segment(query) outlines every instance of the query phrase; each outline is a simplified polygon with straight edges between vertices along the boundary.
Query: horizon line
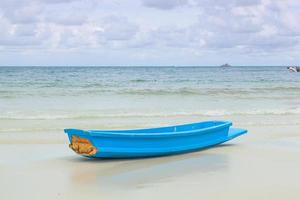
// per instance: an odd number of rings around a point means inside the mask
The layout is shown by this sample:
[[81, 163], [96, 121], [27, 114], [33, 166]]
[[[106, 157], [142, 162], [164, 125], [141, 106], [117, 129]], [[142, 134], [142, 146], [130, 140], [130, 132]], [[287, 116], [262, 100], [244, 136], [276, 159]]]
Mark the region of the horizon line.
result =
[[[223, 67], [220, 65], [0, 65], [0, 67]], [[299, 66], [297, 65], [232, 65], [223, 68], [238, 67], [282, 67], [295, 66]]]

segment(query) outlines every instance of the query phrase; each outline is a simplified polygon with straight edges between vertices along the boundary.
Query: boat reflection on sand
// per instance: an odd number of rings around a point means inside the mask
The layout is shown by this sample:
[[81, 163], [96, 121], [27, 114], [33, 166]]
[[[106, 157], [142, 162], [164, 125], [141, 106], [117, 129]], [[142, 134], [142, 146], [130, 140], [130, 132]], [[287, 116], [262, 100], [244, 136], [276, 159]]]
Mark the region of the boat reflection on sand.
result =
[[[81, 162], [89, 165], [88, 170], [83, 170], [82, 167], [74, 168], [70, 171], [71, 178], [73, 183], [93, 185], [103, 188], [119, 187], [123, 188], [130, 187], [144, 187], [148, 185], [154, 185], [163, 182], [170, 181], [187, 175], [191, 175], [199, 173], [218, 172], [223, 172], [227, 170], [229, 165], [228, 157], [226, 154], [212, 153], [207, 153], [204, 151], [199, 152], [195, 152], [183, 155], [179, 155], [167, 157], [160, 157], [148, 159], [143, 159], [145, 158], [127, 160], [121, 159], [98, 159], [76, 158], [76, 160], [68, 160], [72, 162]], [[215, 148], [226, 148], [232, 145], [221, 145]]]

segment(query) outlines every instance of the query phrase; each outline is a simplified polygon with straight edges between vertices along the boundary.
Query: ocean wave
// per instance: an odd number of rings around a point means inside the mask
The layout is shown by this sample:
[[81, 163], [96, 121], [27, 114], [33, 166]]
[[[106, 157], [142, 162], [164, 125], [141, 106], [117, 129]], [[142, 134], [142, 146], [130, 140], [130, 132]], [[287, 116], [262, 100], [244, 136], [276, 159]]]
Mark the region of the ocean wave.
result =
[[85, 87], [71, 88], [61, 88], [54, 90], [50, 90], [46, 91], [37, 89], [24, 91], [20, 90], [4, 90], [0, 91], [0, 97], [7, 96], [26, 96], [37, 95], [37, 96], [42, 94], [46, 96], [53, 96], [70, 95], [74, 96], [87, 95], [94, 94], [94, 95], [107, 93], [118, 94], [144, 95], [247, 95], [260, 94], [264, 95], [266, 93], [278, 94], [283, 93], [289, 93], [291, 92], [295, 94], [300, 92], [300, 87], [289, 87], [257, 88], [199, 88], [193, 87], [171, 88], [137, 88], [115, 87], [108, 87], [96, 88], [84, 86]]
[[239, 89], [215, 88], [194, 88], [185, 87], [181, 88], [165, 88], [161, 89], [151, 88], [135, 89], [131, 89], [117, 90], [116, 93], [120, 94], [141, 95], [204, 95], [208, 96], [225, 95], [244, 95], [253, 93], [257, 93], [256, 92], [252, 92], [246, 89]]
[[187, 88], [169, 89], [157, 89], [145, 88], [143, 89], [127, 89], [118, 91], [117, 93], [122, 94], [140, 95], [177, 95], [175, 94], [187, 95], [200, 94], [202, 93], [203, 95], [203, 90], [201, 93], [201, 90], [191, 88]]
[[109, 118], [140, 118], [163, 117], [198, 116], [208, 117], [213, 116], [242, 116], [247, 115], [251, 116], [260, 115], [296, 115], [300, 114], [300, 107], [295, 109], [291, 109], [283, 110], [285, 109], [279, 110], [281, 109], [275, 110], [253, 110], [239, 111], [217, 110], [200, 111], [194, 112], [195, 111], [187, 112], [138, 112], [108, 113], [104, 113], [100, 111], [97, 113], [89, 113], [85, 114], [75, 113], [68, 113], [64, 114], [58, 113], [41, 113], [37, 114], [21, 113], [16, 113], [0, 114], [0, 120], [52, 120], [75, 119], [86, 119]]
[[[44, 127], [43, 125], [38, 128], [31, 126], [29, 127], [11, 128], [0, 127], [0, 134], [15, 133], [30, 134], [51, 133], [47, 138], [54, 135], [54, 136], [57, 140], [57, 136], [53, 134], [61, 133], [65, 126], [58, 126], [54, 128], [53, 127], [45, 126]], [[263, 126], [293, 126], [299, 126], [300, 122], [298, 121], [275, 121], [275, 122], [263, 120], [259, 122], [255, 121], [241, 121], [240, 120], [239, 125], [246, 126], [250, 129], [250, 126], [256, 127]], [[101, 129], [106, 129], [110, 130], [115, 129], [127, 129], [123, 126], [118, 125], [114, 124], [111, 124], [108, 126], [104, 124], [100, 124], [99, 127], [101, 126]], [[134, 125], [127, 127], [128, 129], [135, 128], [151, 127], [155, 127], [159, 126], [157, 122], [152, 122], [154, 123], [142, 124], [145, 126], [139, 126], [135, 127]], [[16, 139], [15, 134], [14, 137], [9, 139]], [[39, 135], [35, 135], [35, 137], [42, 137]], [[165, 126], [165, 124], [160, 124], [161, 126]]]
[[[283, 93], [291, 96], [300, 95], [300, 87], [294, 86], [263, 87], [249, 87], [225, 86], [212, 88], [206, 87], [160, 87], [156, 88], [146, 87], [128, 87], [124, 85], [108, 86], [104, 86], [100, 84], [92, 85], [85, 85], [71, 88], [69, 87], [63, 87], [53, 88], [45, 90], [42, 88], [14, 89], [10, 89], [8, 88], [0, 90], [0, 98], [13, 98], [34, 96], [41, 97], [49, 97], [72, 96], [84, 96], [88, 95], [91, 96], [108, 95], [112, 94], [119, 95], [136, 95], [167, 96], [173, 95], [186, 96], [209, 96], [216, 97], [223, 96], [259, 98], [264, 97], [268, 98], [267, 94], [273, 96], [280, 97]], [[139, 79], [138, 79], [132, 81], [136, 81], [146, 82], [149, 80]]]
[[300, 92], [300, 86], [278, 86], [276, 87], [257, 87], [251, 88], [252, 90], [259, 91], [259, 92], [262, 91], [268, 92], [273, 91], [281, 92], [279, 91], [288, 92], [286, 91], [295, 92]]
[[156, 82], [159, 80], [153, 79], [134, 79], [130, 80], [130, 82], [137, 83], [151, 82]]
[[40, 132], [49, 131], [54, 132], [59, 131], [59, 132], [65, 128], [63, 127], [37, 127], [31, 126], [29, 127], [12, 128], [0, 128], [0, 132], [21, 132], [25, 131], [30, 132]]

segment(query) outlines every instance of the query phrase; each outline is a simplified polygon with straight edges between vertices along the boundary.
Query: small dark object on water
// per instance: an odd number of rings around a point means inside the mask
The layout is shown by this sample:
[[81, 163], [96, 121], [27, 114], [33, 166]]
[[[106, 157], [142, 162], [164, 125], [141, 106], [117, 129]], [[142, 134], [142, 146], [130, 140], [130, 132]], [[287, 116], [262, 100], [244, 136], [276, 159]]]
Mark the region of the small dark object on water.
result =
[[221, 67], [230, 67], [232, 66], [227, 63], [220, 66]]
[[300, 72], [300, 67], [295, 66], [293, 67], [287, 67], [287, 69], [291, 72]]

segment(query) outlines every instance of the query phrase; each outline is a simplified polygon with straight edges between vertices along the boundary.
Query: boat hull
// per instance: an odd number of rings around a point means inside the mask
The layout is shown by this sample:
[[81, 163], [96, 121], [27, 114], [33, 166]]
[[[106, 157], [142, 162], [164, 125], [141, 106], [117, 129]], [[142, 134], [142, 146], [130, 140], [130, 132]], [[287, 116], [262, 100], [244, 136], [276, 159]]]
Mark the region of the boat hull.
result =
[[[205, 127], [200, 126], [198, 129], [194, 124], [185, 125], [152, 129], [129, 130], [119, 131], [85, 131], [77, 129], [64, 129], [68, 136], [71, 144], [73, 144], [74, 137], [78, 137], [87, 142], [84, 145], [88, 143], [93, 147], [89, 147], [94, 154], [84, 153], [80, 153], [80, 152], [75, 144], [75, 149], [71, 147], [74, 151], [85, 156], [107, 158], [123, 158], [146, 157], [159, 156], [183, 153], [210, 147], [227, 141], [232, 139], [247, 132], [246, 130], [240, 129], [230, 128], [232, 122], [226, 122], [213, 126]], [[196, 127], [197, 128], [190, 128], [190, 126]], [[178, 132], [175, 127], [180, 130]], [[167, 132], [159, 132], [164, 130]]]

